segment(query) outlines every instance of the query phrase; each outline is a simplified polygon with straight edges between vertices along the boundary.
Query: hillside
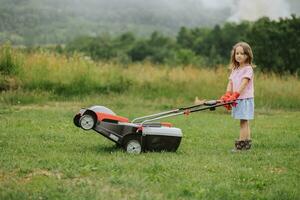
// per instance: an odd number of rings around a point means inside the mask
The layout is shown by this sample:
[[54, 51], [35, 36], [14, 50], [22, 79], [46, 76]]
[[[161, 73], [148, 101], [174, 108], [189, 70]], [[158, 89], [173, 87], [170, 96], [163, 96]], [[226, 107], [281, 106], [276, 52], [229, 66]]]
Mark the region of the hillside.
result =
[[[117, 34], [121, 32], [131, 31], [138, 35], [143, 36], [148, 35], [155, 30], [170, 35], [175, 36], [181, 26], [190, 27], [196, 27], [211, 26], [224, 23], [232, 14], [232, 8], [227, 4], [219, 5], [219, 2], [213, 1], [215, 4], [205, 0], [187, 0], [183, 3], [179, 0], [170, 1], [164, 0], [154, 0], [150, 1], [142, 0], [112, 0], [108, 1], [102, 0], [87, 0], [83, 2], [78, 0], [65, 0], [61, 1], [57, 0], [0, 0], [0, 44], [9, 39], [14, 44], [23, 44], [27, 45], [36, 44], [41, 44], [64, 43], [79, 35], [97, 35], [103, 33]], [[289, 0], [293, 12], [298, 12], [299, 3], [293, 0]]]

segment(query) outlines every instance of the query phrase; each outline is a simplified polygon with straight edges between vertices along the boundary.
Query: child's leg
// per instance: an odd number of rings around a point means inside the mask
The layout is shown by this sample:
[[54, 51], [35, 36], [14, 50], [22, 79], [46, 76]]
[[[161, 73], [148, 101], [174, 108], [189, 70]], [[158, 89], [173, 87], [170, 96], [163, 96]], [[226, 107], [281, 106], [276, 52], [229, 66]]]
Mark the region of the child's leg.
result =
[[250, 140], [250, 130], [249, 121], [247, 120], [240, 120], [240, 136], [239, 140]]
[[235, 149], [233, 149], [233, 152], [236, 152], [238, 150], [248, 150], [250, 149], [252, 144], [251, 143], [250, 134], [250, 130], [249, 121], [247, 120], [240, 120], [240, 135], [239, 140], [236, 140], [235, 143]]

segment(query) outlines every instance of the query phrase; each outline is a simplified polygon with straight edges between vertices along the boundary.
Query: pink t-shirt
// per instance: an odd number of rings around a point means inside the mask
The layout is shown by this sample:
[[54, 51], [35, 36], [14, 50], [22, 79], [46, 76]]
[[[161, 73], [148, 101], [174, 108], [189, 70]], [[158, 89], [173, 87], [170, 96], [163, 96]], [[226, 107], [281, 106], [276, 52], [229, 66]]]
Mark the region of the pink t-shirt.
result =
[[229, 80], [233, 81], [232, 82], [233, 92], [238, 91], [240, 88], [242, 81], [243, 78], [248, 78], [249, 80], [248, 84], [247, 85], [240, 95], [238, 99], [254, 98], [254, 90], [253, 81], [254, 77], [253, 68], [249, 65], [247, 66], [246, 66], [232, 70], [231, 75], [230, 73]]

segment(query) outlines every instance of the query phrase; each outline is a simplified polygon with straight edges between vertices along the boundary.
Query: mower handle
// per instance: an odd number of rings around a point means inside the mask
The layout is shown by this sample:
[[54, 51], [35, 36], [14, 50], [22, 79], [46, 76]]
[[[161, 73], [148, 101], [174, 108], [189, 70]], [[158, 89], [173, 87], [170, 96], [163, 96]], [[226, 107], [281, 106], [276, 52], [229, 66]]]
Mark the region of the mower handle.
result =
[[208, 100], [210, 101], [206, 101], [203, 103], [186, 107], [184, 107], [172, 110], [159, 113], [145, 116], [140, 117], [132, 120], [132, 123], [140, 121], [142, 121], [141, 123], [143, 124], [147, 122], [154, 121], [160, 119], [179, 115], [184, 114], [188, 115], [189, 113], [196, 112], [208, 109], [213, 110], [217, 107], [229, 104], [231, 104], [234, 102], [230, 102], [222, 103], [222, 101], [218, 100]]
[[136, 122], [134, 121], [139, 121], [143, 119], [151, 118], [155, 117], [166, 116], [166, 117], [170, 115], [170, 114], [177, 113], [181, 111], [182, 111], [194, 108], [208, 104], [206, 105], [212, 105], [216, 104], [216, 100], [210, 100], [212, 101], [207, 101], [200, 104], [193, 105], [191, 106], [178, 108], [173, 110], [163, 112], [150, 115], [139, 117], [132, 120], [132, 123]]
[[184, 110], [194, 108], [201, 106], [210, 106], [217, 105], [215, 104], [222, 102], [219, 100], [210, 100], [203, 102], [203, 103], [190, 106], [179, 108], [177, 109], [180, 110]]

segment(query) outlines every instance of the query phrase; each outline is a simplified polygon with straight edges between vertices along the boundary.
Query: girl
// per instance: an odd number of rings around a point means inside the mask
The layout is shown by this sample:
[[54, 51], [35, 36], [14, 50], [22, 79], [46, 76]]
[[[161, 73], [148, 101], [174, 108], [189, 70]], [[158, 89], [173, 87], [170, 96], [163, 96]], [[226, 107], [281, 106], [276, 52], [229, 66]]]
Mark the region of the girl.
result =
[[[253, 80], [254, 78], [252, 61], [253, 59], [253, 54], [250, 46], [245, 42], [240, 42], [233, 46], [231, 53], [231, 62], [230, 66], [231, 70], [231, 73], [229, 77], [229, 81], [226, 92], [220, 99], [224, 102], [235, 101], [232, 107], [232, 118], [240, 120], [240, 134], [239, 139], [235, 141], [235, 147], [232, 151], [243, 150], [249, 150], [251, 147], [251, 143], [249, 121], [250, 120], [254, 119], [254, 91]], [[230, 106], [226, 106], [227, 109], [230, 110], [232, 106], [228, 105]]]

